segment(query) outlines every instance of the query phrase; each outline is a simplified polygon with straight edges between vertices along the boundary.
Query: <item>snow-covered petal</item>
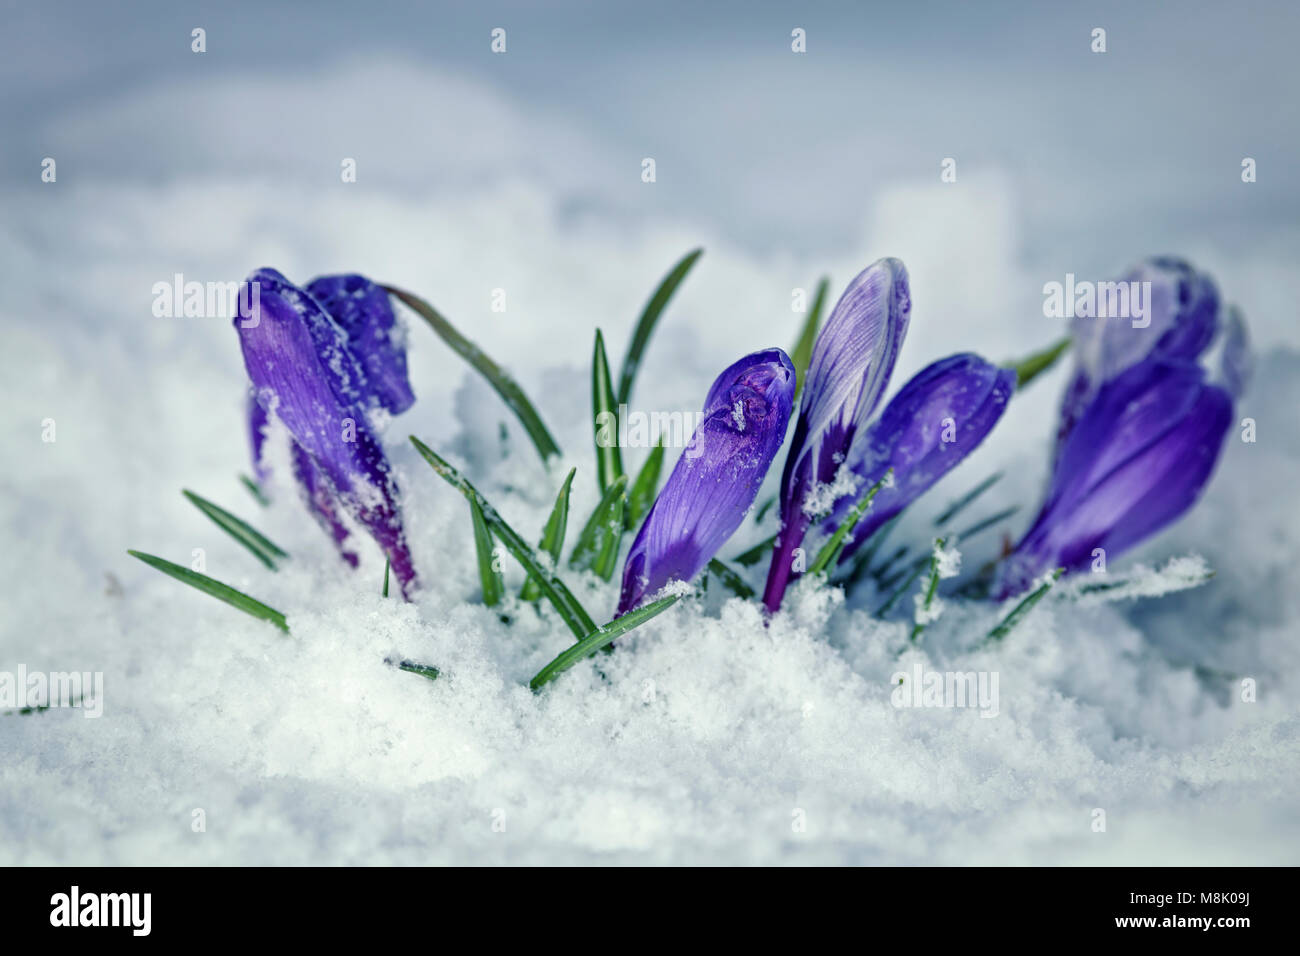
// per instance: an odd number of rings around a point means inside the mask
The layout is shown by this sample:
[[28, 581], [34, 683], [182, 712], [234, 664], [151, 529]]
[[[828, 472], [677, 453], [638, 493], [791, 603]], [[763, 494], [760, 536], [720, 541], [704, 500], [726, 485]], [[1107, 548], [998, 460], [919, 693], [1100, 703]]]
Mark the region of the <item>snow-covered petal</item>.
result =
[[404, 329], [398, 321], [387, 292], [366, 277], [354, 273], [319, 277], [307, 285], [306, 289], [346, 334], [349, 348], [365, 374], [367, 400], [375, 402], [392, 414], [399, 414], [409, 409], [415, 400], [408, 378]]

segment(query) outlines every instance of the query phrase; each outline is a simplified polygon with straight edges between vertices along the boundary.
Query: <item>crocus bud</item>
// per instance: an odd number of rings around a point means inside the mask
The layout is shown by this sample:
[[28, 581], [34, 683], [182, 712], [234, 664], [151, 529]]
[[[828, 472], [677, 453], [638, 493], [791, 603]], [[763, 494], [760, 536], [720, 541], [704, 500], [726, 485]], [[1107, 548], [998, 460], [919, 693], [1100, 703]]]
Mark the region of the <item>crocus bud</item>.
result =
[[387, 292], [368, 278], [354, 274], [319, 277], [307, 285], [307, 290], [346, 334], [349, 348], [360, 364], [366, 380], [366, 401], [375, 403], [392, 414], [399, 414], [410, 408], [415, 399], [408, 380], [405, 329], [398, 321]]
[[[844, 551], [840, 561], [845, 560], [878, 529], [932, 486], [976, 448], [1000, 419], [1016, 386], [1015, 369], [1001, 368], [972, 353], [961, 353], [934, 362], [909, 380], [869, 427], [862, 456], [849, 461], [861, 490], [874, 485], [892, 468], [894, 481], [878, 490], [869, 509], [856, 526], [854, 540]], [[831, 534], [852, 506], [852, 496], [843, 499], [825, 528]]]
[[1218, 459], [1233, 417], [1233, 401], [1227, 390], [1206, 381], [1205, 373], [1195, 362], [1149, 357], [1124, 371], [1101, 387], [1061, 446], [1043, 507], [1029, 530], [1000, 567], [996, 595], [1004, 597], [1023, 592], [1041, 574], [1059, 566], [1070, 572], [1088, 568], [1101, 554], [1107, 561], [1168, 525], [1190, 508], [1206, 485]]
[[1076, 316], [1070, 325], [1076, 369], [1063, 399], [1058, 434], [1058, 450], [1084, 410], [1104, 384], [1147, 357], [1171, 359], [1195, 362], [1216, 336], [1220, 299], [1213, 280], [1179, 258], [1155, 257], [1141, 263], [1119, 280], [1134, 314], [1136, 301], [1143, 302], [1142, 316]]
[[[387, 458], [366, 417], [368, 397], [376, 394], [348, 343], [348, 337], [314, 298], [273, 269], [261, 269], [249, 276], [248, 284], [258, 284], [254, 322], [237, 315], [233, 323], [239, 335], [246, 366], [259, 406], [279, 418], [344, 509], [373, 536], [388, 557], [405, 595], [416, 578], [402, 528], [396, 487]], [[304, 489], [314, 499], [315, 490]]]
[[700, 424], [647, 515], [625, 561], [618, 615], [628, 612], [672, 580], [689, 581], [698, 574], [736, 530], [749, 510], [777, 451], [782, 445], [792, 408], [796, 373], [787, 355], [781, 349], [769, 349], [745, 356], [719, 375], [708, 394]]
[[773, 613], [778, 609], [794, 568], [792, 558], [812, 521], [829, 514], [838, 497], [851, 490], [853, 482], [838, 480], [841, 468], [865, 447], [866, 427], [882, 396], [907, 330], [911, 304], [906, 269], [898, 259], [881, 259], [859, 274], [845, 290], [814, 343], [792, 446], [787, 457], [780, 494], [782, 526], [770, 567], [764, 597], [765, 604]]

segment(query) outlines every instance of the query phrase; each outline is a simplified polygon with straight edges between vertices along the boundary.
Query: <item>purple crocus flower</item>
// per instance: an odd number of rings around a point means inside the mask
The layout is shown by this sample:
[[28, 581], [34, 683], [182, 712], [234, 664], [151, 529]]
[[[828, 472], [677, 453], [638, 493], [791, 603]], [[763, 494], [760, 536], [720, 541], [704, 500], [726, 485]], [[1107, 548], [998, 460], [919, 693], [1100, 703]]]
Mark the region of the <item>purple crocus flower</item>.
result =
[[[972, 353], [960, 353], [934, 362], [907, 382], [868, 429], [863, 455], [849, 462], [861, 490], [873, 486], [892, 468], [893, 483], [881, 488], [855, 529], [855, 538], [841, 556], [841, 563], [884, 524], [932, 486], [976, 448], [999, 421], [1016, 386], [1016, 370], [999, 367]], [[853, 495], [842, 499], [831, 520], [823, 527], [831, 534], [851, 508]]]
[[618, 614], [625, 614], [672, 580], [691, 581], [737, 529], [755, 498], [772, 461], [783, 442], [793, 403], [796, 371], [785, 352], [776, 348], [748, 354], [720, 374], [707, 395], [701, 422], [646, 517], [626, 558]]
[[811, 522], [825, 516], [846, 490], [841, 469], [866, 451], [867, 426], [882, 396], [907, 330], [910, 313], [910, 293], [906, 269], [898, 259], [881, 259], [859, 274], [847, 287], [814, 343], [797, 424], [783, 475], [780, 496], [782, 527], [769, 570], [763, 601], [771, 612], [778, 610], [793, 570], [793, 553], [801, 544]]
[[[1210, 479], [1232, 421], [1234, 402], [1246, 388], [1252, 367], [1245, 324], [1234, 306], [1221, 323], [1219, 293], [1212, 279], [1181, 260], [1167, 257], [1148, 260], [1129, 273], [1124, 280], [1152, 283], [1145, 324], [1122, 319], [1078, 318], [1074, 324], [1076, 370], [1064, 399], [1052, 474], [1043, 506], [1027, 533], [999, 568], [995, 591], [999, 599], [1026, 590], [1039, 575], [1059, 566], [1072, 573], [1092, 564], [1096, 548], [1110, 559], [1173, 522], [1193, 505]], [[1221, 335], [1218, 370], [1213, 382], [1199, 361], [1217, 335]]]
[[1122, 277], [1121, 284], [1135, 283], [1145, 307], [1142, 320], [1120, 317], [1101, 318], [1077, 315], [1070, 324], [1076, 368], [1063, 398], [1057, 444], [1057, 452], [1083, 412], [1106, 383], [1147, 357], [1195, 361], [1213, 340], [1217, 330], [1220, 298], [1213, 280], [1183, 260], [1172, 257], [1154, 257], [1139, 264]]
[[361, 366], [369, 392], [368, 399], [394, 415], [407, 411], [415, 401], [407, 375], [405, 329], [398, 322], [388, 294], [382, 287], [360, 275], [347, 274], [316, 278], [305, 288], [347, 334], [349, 347]]
[[999, 599], [1025, 591], [1042, 573], [1061, 566], [1070, 573], [1090, 566], [1099, 547], [1109, 559], [1168, 525], [1192, 506], [1209, 480], [1233, 420], [1233, 396], [1227, 388], [1208, 382], [1204, 370], [1194, 362], [1148, 356], [1103, 385], [1061, 445], [1045, 501], [1029, 531], [1000, 566], [996, 592]]
[[[283, 422], [295, 443], [295, 471], [311, 509], [339, 543], [346, 536], [335, 507], [340, 508], [369, 531], [388, 557], [405, 596], [417, 580], [401, 525], [401, 513], [391, 467], [366, 415], [377, 406], [389, 409], [401, 405], [402, 391], [383, 376], [372, 377], [350, 343], [349, 335], [314, 296], [297, 287], [274, 269], [259, 269], [246, 281], [257, 286], [258, 296], [243, 299], [257, 303], [251, 316], [236, 315], [234, 320], [257, 403], [266, 414], [273, 414]], [[362, 327], [368, 322], [363, 308], [357, 308], [349, 320], [350, 327]], [[392, 368], [394, 358], [389, 354], [380, 361], [381, 368]]]

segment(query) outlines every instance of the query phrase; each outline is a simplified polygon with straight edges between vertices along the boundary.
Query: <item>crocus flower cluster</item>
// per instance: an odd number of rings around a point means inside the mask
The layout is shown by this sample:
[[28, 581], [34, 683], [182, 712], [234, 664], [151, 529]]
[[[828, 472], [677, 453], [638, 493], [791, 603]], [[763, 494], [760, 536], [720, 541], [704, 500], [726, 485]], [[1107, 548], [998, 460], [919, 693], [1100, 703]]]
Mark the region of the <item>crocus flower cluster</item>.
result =
[[752, 505], [772, 461], [783, 442], [792, 409], [796, 377], [794, 367], [785, 352], [775, 348], [749, 354], [719, 374], [704, 403], [702, 421], [648, 513], [626, 557], [618, 615], [633, 609], [672, 580], [689, 581], [698, 574], [736, 530]]
[[[1073, 572], [1113, 557], [1168, 525], [1191, 507], [1208, 482], [1232, 424], [1234, 403], [1249, 381], [1250, 359], [1244, 323], [1234, 309], [1222, 320], [1218, 291], [1210, 278], [1178, 259], [1152, 259], [1129, 274], [1153, 283], [1150, 326], [1136, 328], [1124, 320], [1085, 319], [1076, 321], [1077, 366], [1063, 403], [1055, 462], [1043, 505], [1033, 524], [1000, 567], [995, 594], [1002, 598], [1026, 590], [1040, 575], [1057, 567]], [[1216, 379], [1212, 382], [1200, 359], [1218, 334], [1223, 338]]]
[[1003, 414], [1015, 384], [1015, 371], [996, 367], [976, 355], [964, 353], [939, 360], [912, 377], [873, 423], [872, 417], [887, 384], [909, 324], [911, 301], [906, 269], [897, 259], [883, 259], [866, 268], [846, 289], [814, 344], [801, 410], [781, 486], [781, 528], [767, 578], [764, 602], [775, 613], [796, 570], [795, 556], [811, 524], [830, 515], [823, 528], [829, 534], [847, 514], [858, 491], [878, 483], [892, 468], [893, 482], [880, 489], [839, 560], [847, 560], [878, 528], [918, 497], [978, 446]]
[[371, 534], [388, 558], [405, 596], [417, 578], [403, 532], [397, 486], [376, 430], [384, 417], [405, 411], [415, 401], [407, 377], [404, 339], [384, 289], [358, 275], [326, 276], [300, 289], [274, 269], [259, 269], [245, 281], [257, 287], [257, 296], [244, 295], [241, 301], [256, 303], [249, 312], [234, 318], [252, 388], [250, 424], [256, 474], [260, 481], [267, 476], [261, 459], [267, 418], [273, 415], [283, 423], [292, 438], [292, 466], [307, 507], [337, 543], [346, 561], [356, 565], [356, 554], [343, 548], [349, 532], [341, 517], [346, 514]]

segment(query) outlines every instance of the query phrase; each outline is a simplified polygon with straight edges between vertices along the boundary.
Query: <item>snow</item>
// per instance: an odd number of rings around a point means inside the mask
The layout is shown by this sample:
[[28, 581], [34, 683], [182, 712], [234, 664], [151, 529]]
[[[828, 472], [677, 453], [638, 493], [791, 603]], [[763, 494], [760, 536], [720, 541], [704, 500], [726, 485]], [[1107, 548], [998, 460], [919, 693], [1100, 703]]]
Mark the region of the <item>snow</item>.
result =
[[[1258, 442], [1230, 441], [1212, 486], [1191, 516], [1109, 569], [1134, 576], [1123, 601], [1069, 595], [1067, 578], [996, 648], [979, 642], [1008, 608], [951, 597], [915, 647], [906, 618], [869, 616], [885, 595], [799, 581], [768, 628], [757, 602], [732, 598], [716, 583], [671, 608], [534, 695], [526, 681], [573, 640], [554, 613], [509, 604], [510, 623], [481, 605], [467, 503], [418, 458], [404, 436], [415, 433], [456, 464], [527, 540], [536, 541], [566, 470], [575, 465], [569, 545], [597, 500], [587, 378], [592, 328], [599, 322], [618, 356], [644, 299], [671, 262], [699, 243], [708, 250], [666, 315], [644, 359], [635, 400], [644, 409], [697, 407], [718, 370], [748, 351], [794, 340], [789, 291], [828, 270], [836, 287], [879, 254], [900, 255], [910, 269], [915, 312], [893, 387], [939, 355], [970, 347], [1003, 360], [1055, 339], [1036, 302], [1044, 276], [1020, 261], [1016, 191], [1007, 179], [951, 200], [927, 181], [887, 187], [866, 212], [861, 242], [828, 261], [746, 250], [706, 226], [665, 215], [626, 229], [616, 212], [570, 217], [562, 200], [575, 172], [546, 163], [533, 180], [523, 175], [401, 192], [362, 177], [356, 188], [215, 171], [154, 185], [65, 174], [51, 191], [6, 193], [0, 257], [21, 280], [0, 285], [0, 326], [5, 342], [0, 574], [8, 584], [0, 624], [0, 670], [103, 672], [103, 716], [87, 720], [78, 709], [0, 717], [0, 864], [593, 863], [1296, 863], [1298, 855], [1300, 534], [1293, 488], [1300, 450], [1291, 412], [1300, 400], [1300, 356], [1290, 255], [1265, 243], [1185, 249], [1242, 307], [1263, 353], [1240, 416], [1258, 420]], [[383, 563], [371, 542], [360, 542], [361, 569], [349, 571], [285, 484], [268, 510], [255, 505], [235, 476], [248, 468], [242, 412], [246, 383], [229, 317], [156, 319], [148, 291], [159, 278], [236, 279], [264, 264], [296, 279], [353, 270], [422, 294], [520, 380], [566, 453], [548, 474], [496, 394], [417, 321], [410, 322], [411, 376], [418, 403], [386, 431], [424, 589], [412, 605], [380, 597]], [[941, 507], [999, 467], [1008, 472], [964, 517], [1024, 504], [1016, 519], [961, 546], [973, 570], [1030, 521], [1043, 483], [1062, 369], [1017, 396], [989, 442], [906, 514], [889, 539], [924, 548]], [[203, 548], [208, 573], [286, 612], [289, 636], [179, 585], [125, 555], [130, 546], [183, 562]], [[893, 675], [926, 671], [997, 673], [998, 711], [892, 705]], [[271, 575], [180, 497], [185, 485], [246, 517], [293, 556]], [[582, 575], [568, 580], [599, 623], [610, 619], [619, 587]], [[173, 114], [157, 92], [115, 105], [128, 115]], [[771, 532], [748, 523], [720, 555], [727, 559]], [[437, 666], [433, 683], [384, 663], [391, 658]], [[508, 135], [530, 143], [528, 118], [511, 113]], [[1193, 553], [1216, 575], [1198, 587], [1176, 591], [1200, 570]], [[490, 291], [509, 289], [509, 313], [490, 312]], [[1115, 271], [1155, 249], [1123, 249]], [[523, 575], [507, 561], [507, 590], [516, 595]], [[45, 419], [57, 423], [57, 441], [41, 441]], [[759, 499], [775, 493], [780, 457]], [[633, 475], [648, 451], [624, 455]]]
[[823, 518], [831, 512], [835, 504], [843, 498], [853, 495], [859, 487], [861, 480], [848, 465], [841, 464], [837, 469], [832, 481], [828, 483], [811, 482], [807, 491], [802, 508], [803, 512], [810, 518], [817, 519]]
[[961, 553], [955, 545], [943, 547], [936, 541], [933, 551], [933, 555], [936, 562], [936, 571], [940, 580], [955, 577], [960, 573], [961, 561]]

